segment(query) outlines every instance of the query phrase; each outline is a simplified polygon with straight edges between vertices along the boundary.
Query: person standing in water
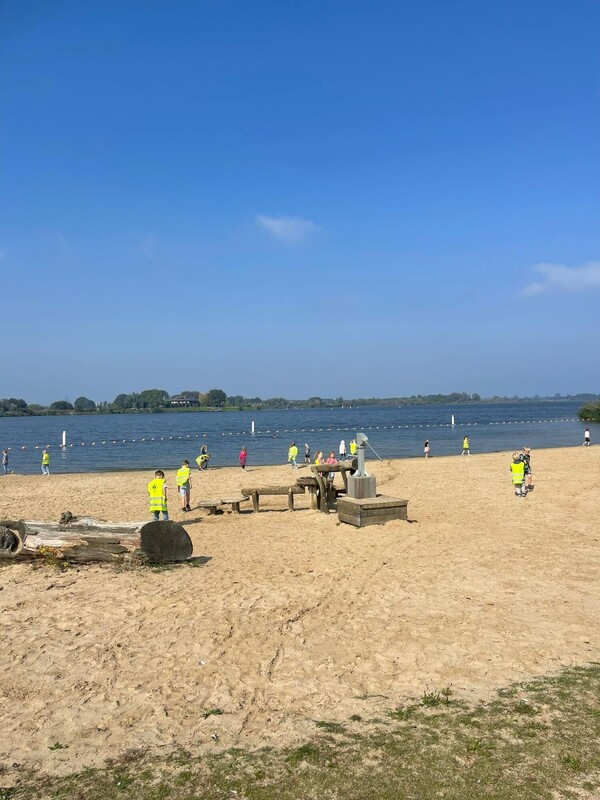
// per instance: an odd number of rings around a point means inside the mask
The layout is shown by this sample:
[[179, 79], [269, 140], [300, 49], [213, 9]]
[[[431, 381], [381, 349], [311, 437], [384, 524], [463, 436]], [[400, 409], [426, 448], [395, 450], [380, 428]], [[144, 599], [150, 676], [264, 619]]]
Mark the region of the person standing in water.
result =
[[425, 440], [424, 445], [424, 454], [427, 459], [429, 456], [430, 448], [429, 444], [429, 440]]

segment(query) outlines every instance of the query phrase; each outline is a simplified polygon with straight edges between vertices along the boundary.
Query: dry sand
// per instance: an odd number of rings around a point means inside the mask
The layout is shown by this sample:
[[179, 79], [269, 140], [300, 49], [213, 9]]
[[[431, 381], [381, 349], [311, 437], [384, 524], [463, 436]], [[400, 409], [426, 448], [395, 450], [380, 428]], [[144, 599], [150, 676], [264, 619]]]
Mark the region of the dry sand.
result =
[[[196, 752], [205, 748], [293, 744], [306, 740], [315, 732], [314, 719], [346, 721], [352, 713], [371, 717], [425, 691], [451, 686], [457, 697], [482, 700], [507, 683], [600, 659], [600, 594], [598, 578], [600, 526], [600, 447], [533, 452], [535, 491], [524, 501], [512, 493], [507, 453], [372, 463], [381, 492], [409, 499], [409, 520], [357, 530], [309, 508], [306, 497], [299, 498], [297, 513], [287, 512], [285, 497], [266, 498], [263, 512], [209, 517], [203, 512], [181, 513], [174, 493], [170, 501], [171, 518], [181, 519], [194, 541], [195, 555], [211, 559], [198, 568], [182, 566], [159, 572], [143, 569], [117, 572], [113, 567], [86, 566], [61, 573], [24, 564], [0, 568], [1, 655], [0, 764], [10, 768], [14, 762], [50, 773], [70, 772], [115, 757], [134, 747], [166, 752], [178, 745]], [[0, 479], [0, 516], [56, 520], [63, 510], [118, 521], [147, 519], [146, 473], [10, 477]], [[244, 485], [289, 482], [289, 467], [250, 467], [245, 475], [236, 468], [195, 473], [192, 500], [226, 495]], [[203, 712], [218, 708], [224, 715], [203, 717]], [[48, 750], [57, 741], [68, 748]]]

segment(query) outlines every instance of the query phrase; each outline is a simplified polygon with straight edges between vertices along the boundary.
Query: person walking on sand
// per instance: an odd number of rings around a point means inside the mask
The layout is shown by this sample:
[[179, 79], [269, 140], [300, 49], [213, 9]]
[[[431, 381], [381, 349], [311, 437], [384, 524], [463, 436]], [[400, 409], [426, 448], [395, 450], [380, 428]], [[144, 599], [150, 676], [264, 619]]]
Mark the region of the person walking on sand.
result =
[[148, 483], [147, 489], [150, 497], [150, 513], [153, 514], [154, 521], [159, 521], [160, 515], [162, 513], [163, 520], [168, 520], [167, 493], [167, 488], [165, 478], [165, 473], [161, 470], [156, 470], [154, 479]]
[[468, 435], [466, 435], [463, 440], [462, 451], [461, 455], [465, 455], [465, 453], [470, 456], [470, 444]]
[[305, 454], [304, 458], [306, 464], [310, 464], [311, 458], [311, 451], [310, 447], [308, 443], [305, 443], [304, 447], [305, 449]]
[[291, 462], [292, 469], [297, 469], [297, 464], [298, 448], [295, 442], [292, 442], [289, 448], [288, 453], [288, 462]]
[[429, 444], [429, 440], [425, 440], [424, 445], [424, 452], [425, 458], [428, 458], [429, 456], [430, 448]]
[[239, 461], [242, 469], [245, 470], [247, 461], [247, 451], [245, 446], [243, 446], [241, 451], [239, 455]]
[[527, 492], [524, 486], [524, 480], [525, 476], [524, 469], [524, 461], [517, 452], [512, 454], [513, 461], [510, 466], [512, 477], [512, 483], [514, 487], [515, 495], [521, 497], [527, 497]]
[[583, 446], [590, 446], [591, 444], [591, 438], [589, 428], [586, 428], [584, 434], [584, 439]]
[[357, 444], [355, 439], [352, 439], [350, 443], [350, 456], [353, 457], [357, 455], [358, 449]]
[[49, 468], [50, 462], [50, 455], [47, 449], [42, 449], [42, 457], [41, 468], [42, 474], [46, 475], [50, 474]]
[[8, 452], [5, 448], [2, 452], [2, 463], [4, 475], [8, 475], [8, 465], [9, 463]]
[[524, 446], [521, 456], [524, 464], [524, 487], [526, 491], [532, 490], [533, 486], [533, 477], [531, 469], [531, 450], [529, 446]]
[[339, 456], [342, 461], [346, 459], [346, 444], [344, 439], [343, 438], [340, 442], [339, 447]]
[[176, 478], [176, 482], [181, 499], [183, 513], [191, 511], [190, 501], [191, 495], [191, 489], [192, 485], [191, 480], [191, 473], [188, 459], [182, 462], [182, 467], [177, 471]]

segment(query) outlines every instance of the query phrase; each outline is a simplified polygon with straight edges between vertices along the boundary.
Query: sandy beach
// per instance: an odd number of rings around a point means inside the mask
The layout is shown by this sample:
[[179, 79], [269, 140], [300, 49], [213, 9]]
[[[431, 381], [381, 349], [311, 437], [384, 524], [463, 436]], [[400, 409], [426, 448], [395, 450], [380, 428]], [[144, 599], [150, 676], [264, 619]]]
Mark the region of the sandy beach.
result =
[[[236, 746], [288, 745], [308, 740], [314, 731], [314, 720], [347, 720], [352, 713], [371, 717], [427, 690], [451, 687], [456, 696], [470, 700], [485, 699], [510, 682], [553, 672], [564, 666], [600, 661], [600, 592], [598, 576], [600, 545], [600, 447], [533, 451], [534, 490], [527, 499], [516, 498], [511, 488], [508, 453], [369, 463], [380, 492], [409, 499], [409, 521], [357, 529], [308, 508], [308, 497], [297, 498], [297, 512], [288, 512], [285, 497], [261, 498], [261, 512], [210, 516], [203, 511], [181, 514], [172, 470], [168, 475], [171, 517], [183, 522], [194, 542], [194, 556], [205, 556], [205, 563], [162, 570], [84, 566], [62, 571], [13, 563], [0, 568], [1, 651], [0, 765], [10, 773], [13, 763], [51, 773], [69, 773], [139, 748], [165, 752], [180, 746], [193, 752]], [[0, 516], [11, 518], [56, 520], [64, 510], [114, 521], [148, 521], [147, 472], [9, 477], [0, 479]], [[241, 486], [290, 483], [290, 467], [251, 467], [245, 472], [232, 468], [195, 473], [191, 502], [238, 492]]]

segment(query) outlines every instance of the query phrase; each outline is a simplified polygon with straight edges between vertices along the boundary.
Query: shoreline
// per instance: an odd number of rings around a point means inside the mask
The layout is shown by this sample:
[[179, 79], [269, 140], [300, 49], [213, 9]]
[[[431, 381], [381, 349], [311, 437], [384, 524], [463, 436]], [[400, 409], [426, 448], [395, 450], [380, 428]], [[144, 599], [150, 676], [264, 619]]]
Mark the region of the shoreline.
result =
[[[50, 465], [52, 475], [56, 476], [79, 475], [99, 475], [131, 473], [152, 471], [159, 468], [169, 470], [177, 470], [181, 464], [180, 459], [175, 459], [170, 466], [158, 461], [147, 467], [102, 467], [92, 470], [52, 471], [52, 461]], [[249, 463], [246, 471], [261, 468], [290, 468], [285, 462], [280, 462]], [[535, 448], [535, 452], [542, 452], [554, 450], [576, 450], [583, 445], [566, 444], [561, 446], [551, 445], [546, 447], [542, 445]], [[422, 451], [413, 455], [406, 455], [394, 457], [383, 457], [380, 461], [409, 461], [425, 459]], [[240, 471], [239, 463], [228, 463], [226, 464], [212, 464], [203, 473], [231, 469]], [[0, 475], [0, 479], [15, 477], [44, 477], [36, 471], [22, 472], [11, 471], [6, 475]], [[470, 457], [505, 454], [510, 455], [514, 450], [499, 449], [474, 452]], [[457, 453], [430, 454], [429, 461], [456, 457]], [[298, 460], [298, 469], [308, 468], [313, 462], [307, 463]], [[193, 476], [199, 472], [190, 462]], [[375, 458], [367, 458], [368, 464], [377, 463]], [[21, 452], [9, 447], [9, 453]], [[183, 443], [191, 441], [185, 438], [181, 438]], [[592, 449], [598, 445], [592, 444], [588, 449]], [[519, 451], [521, 446], [514, 448]], [[299, 453], [300, 460], [303, 454]], [[466, 423], [464, 427], [470, 427]], [[475, 428], [477, 424], [470, 426]], [[287, 441], [282, 438], [283, 442]]]

